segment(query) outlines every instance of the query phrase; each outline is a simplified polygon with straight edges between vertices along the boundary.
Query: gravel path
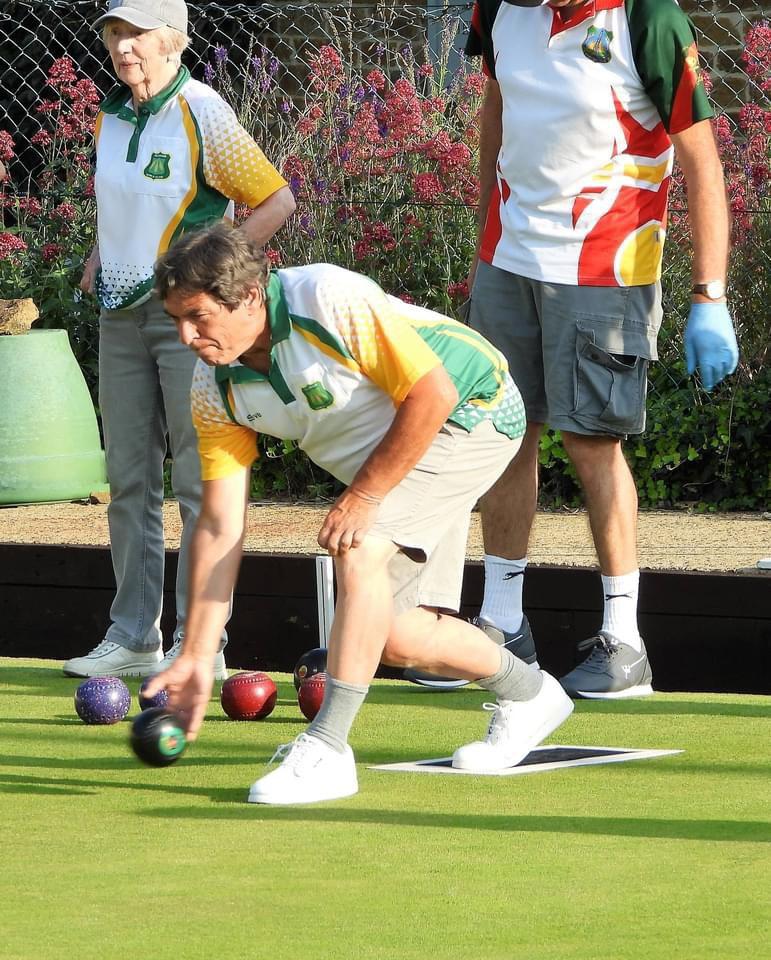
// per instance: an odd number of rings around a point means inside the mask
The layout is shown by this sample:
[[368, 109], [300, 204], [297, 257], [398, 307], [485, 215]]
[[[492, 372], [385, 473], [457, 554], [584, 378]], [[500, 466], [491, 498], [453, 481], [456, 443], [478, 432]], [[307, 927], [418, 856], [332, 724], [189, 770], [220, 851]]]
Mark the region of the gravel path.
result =
[[[707, 571], [755, 571], [758, 558], [771, 556], [771, 514], [694, 515], [683, 512], [641, 513], [639, 520], [639, 552], [641, 568]], [[0, 543], [102, 545], [109, 543], [105, 504], [58, 503], [0, 508]], [[321, 552], [315, 541], [327, 506], [314, 504], [255, 503], [249, 506], [246, 549], [251, 552], [306, 554]], [[596, 563], [585, 513], [538, 513], [528, 556], [533, 563], [589, 567]], [[165, 526], [169, 548], [178, 548], [180, 524], [175, 502], [165, 503]], [[468, 556], [473, 559], [481, 559], [482, 547], [479, 518], [476, 514], [472, 517]]]

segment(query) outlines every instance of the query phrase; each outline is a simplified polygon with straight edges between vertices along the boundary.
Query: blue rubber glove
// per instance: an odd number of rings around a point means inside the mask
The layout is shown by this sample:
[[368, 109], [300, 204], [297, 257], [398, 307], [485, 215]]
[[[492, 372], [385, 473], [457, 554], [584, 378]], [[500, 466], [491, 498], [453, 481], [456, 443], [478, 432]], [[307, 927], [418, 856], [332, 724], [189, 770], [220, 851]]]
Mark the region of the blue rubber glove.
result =
[[735, 370], [738, 362], [738, 347], [733, 324], [726, 303], [708, 303], [701, 302], [692, 304], [686, 325], [684, 338], [686, 360], [688, 373], [692, 374], [698, 367], [704, 389], [710, 391], [729, 374]]

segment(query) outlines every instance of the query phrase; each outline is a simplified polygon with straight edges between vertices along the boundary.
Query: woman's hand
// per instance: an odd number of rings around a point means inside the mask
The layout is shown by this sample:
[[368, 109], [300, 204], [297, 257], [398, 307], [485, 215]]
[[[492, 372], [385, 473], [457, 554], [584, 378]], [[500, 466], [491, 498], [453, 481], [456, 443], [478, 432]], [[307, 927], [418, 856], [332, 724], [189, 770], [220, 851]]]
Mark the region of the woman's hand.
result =
[[82, 292], [92, 294], [95, 292], [95, 282], [97, 272], [101, 264], [99, 254], [98, 247], [95, 245], [84, 267], [84, 270], [79, 285]]

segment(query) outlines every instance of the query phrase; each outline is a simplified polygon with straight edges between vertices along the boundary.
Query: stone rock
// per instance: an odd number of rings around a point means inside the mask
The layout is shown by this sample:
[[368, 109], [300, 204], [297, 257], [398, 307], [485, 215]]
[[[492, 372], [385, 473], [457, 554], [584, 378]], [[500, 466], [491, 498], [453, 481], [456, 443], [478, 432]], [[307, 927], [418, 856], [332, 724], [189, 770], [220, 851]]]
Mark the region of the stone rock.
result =
[[32, 299], [27, 298], [7, 300], [0, 299], [0, 335], [14, 335], [27, 333], [35, 320], [39, 317], [39, 312]]

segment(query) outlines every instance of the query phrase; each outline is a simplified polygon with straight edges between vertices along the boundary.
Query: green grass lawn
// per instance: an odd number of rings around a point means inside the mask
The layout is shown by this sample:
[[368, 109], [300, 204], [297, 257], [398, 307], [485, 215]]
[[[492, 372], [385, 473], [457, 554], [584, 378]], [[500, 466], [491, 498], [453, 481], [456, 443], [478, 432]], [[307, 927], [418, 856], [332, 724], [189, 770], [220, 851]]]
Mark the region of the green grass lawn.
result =
[[[78, 680], [61, 676], [59, 663], [0, 659], [0, 956], [5, 960], [119, 960], [123, 958], [249, 960], [341, 960], [376, 957], [417, 960], [658, 958], [692, 960], [768, 957], [771, 886], [771, 697], [658, 694], [649, 700], [581, 704], [554, 739], [565, 744], [684, 749], [678, 756], [516, 777], [438, 776], [388, 773], [367, 769], [370, 764], [449, 755], [457, 745], [482, 735], [488, 717], [479, 709], [485, 692], [434, 693], [406, 684], [377, 681], [354, 727], [352, 743], [359, 765], [360, 793], [351, 799], [307, 807], [267, 808], [245, 803], [248, 788], [278, 745], [305, 729], [290, 677], [278, 674], [279, 703], [267, 721], [248, 723], [229, 722], [215, 699], [200, 738], [176, 765], [163, 769], [142, 768], [127, 748], [128, 721], [109, 727], [87, 727], [75, 716], [72, 699]], [[130, 681], [135, 714], [138, 681]]]

